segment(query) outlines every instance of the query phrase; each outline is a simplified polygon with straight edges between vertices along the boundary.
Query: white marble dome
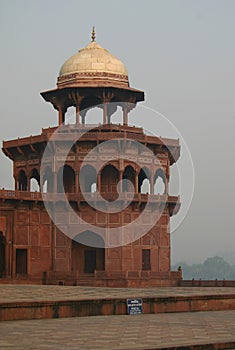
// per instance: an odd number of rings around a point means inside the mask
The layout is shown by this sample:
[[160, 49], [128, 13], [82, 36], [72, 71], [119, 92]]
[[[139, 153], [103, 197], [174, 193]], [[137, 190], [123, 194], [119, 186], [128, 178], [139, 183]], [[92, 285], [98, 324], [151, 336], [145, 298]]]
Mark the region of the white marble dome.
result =
[[86, 48], [81, 49], [75, 54], [68, 59], [62, 66], [59, 73], [59, 77], [66, 75], [74, 73], [108, 73], [121, 75], [128, 76], [127, 70], [124, 64], [107, 50], [103, 48], [98, 44], [94, 40], [85, 47]]

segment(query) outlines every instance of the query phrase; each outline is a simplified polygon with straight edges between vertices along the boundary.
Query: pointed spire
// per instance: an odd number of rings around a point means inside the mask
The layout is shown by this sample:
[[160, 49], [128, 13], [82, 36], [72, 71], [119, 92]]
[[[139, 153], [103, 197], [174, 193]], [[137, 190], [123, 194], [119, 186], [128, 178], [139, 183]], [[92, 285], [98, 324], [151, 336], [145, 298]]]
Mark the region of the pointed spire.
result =
[[93, 26], [92, 29], [92, 35], [91, 36], [92, 42], [95, 42], [96, 35], [95, 30], [95, 26]]

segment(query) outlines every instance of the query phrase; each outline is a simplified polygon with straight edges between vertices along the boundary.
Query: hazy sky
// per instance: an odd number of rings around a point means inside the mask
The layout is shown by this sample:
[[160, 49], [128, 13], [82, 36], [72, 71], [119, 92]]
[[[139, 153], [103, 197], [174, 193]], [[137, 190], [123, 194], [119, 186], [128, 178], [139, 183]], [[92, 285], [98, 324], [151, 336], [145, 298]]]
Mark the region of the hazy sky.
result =
[[[53, 108], [42, 99], [38, 92], [55, 87], [59, 69], [63, 62], [78, 50], [89, 43], [92, 24], [96, 26], [97, 42], [110, 51], [126, 64], [132, 86], [145, 91], [146, 101], [144, 105], [158, 111], [168, 118], [177, 128], [186, 142], [191, 153], [195, 171], [195, 191], [191, 207], [186, 217], [172, 236], [172, 254], [173, 262], [182, 260], [199, 261], [216, 254], [235, 252], [235, 215], [233, 210], [235, 194], [234, 178], [235, 160], [234, 154], [235, 106], [235, 1], [223, 0], [145, 1], [94, 1], [24, 0], [18, 1], [0, 0], [0, 37], [1, 53], [0, 58], [1, 118], [0, 141], [40, 133], [41, 128], [56, 125], [57, 116]], [[11, 162], [2, 154], [0, 160], [0, 187], [12, 188], [12, 173]], [[133, 117], [136, 122], [155, 133], [159, 132], [163, 136], [174, 136], [164, 134], [157, 118], [148, 119], [143, 109]], [[180, 173], [188, 174], [183, 158], [179, 163]]]

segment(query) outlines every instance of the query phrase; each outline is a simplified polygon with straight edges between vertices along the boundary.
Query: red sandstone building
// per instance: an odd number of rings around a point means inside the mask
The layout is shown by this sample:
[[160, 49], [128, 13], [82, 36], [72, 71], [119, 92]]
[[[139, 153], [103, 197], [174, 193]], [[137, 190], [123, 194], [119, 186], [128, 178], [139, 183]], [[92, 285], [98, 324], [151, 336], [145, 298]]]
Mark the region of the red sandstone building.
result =
[[[15, 181], [15, 190], [0, 190], [0, 282], [52, 283], [80, 285], [109, 286], [135, 286], [176, 285], [182, 273], [170, 271], [170, 217], [178, 212], [179, 206], [179, 197], [170, 196], [168, 192], [169, 186], [170, 166], [178, 160], [180, 152], [179, 140], [147, 136], [141, 128], [128, 125], [128, 115], [138, 102], [144, 101], [144, 92], [130, 87], [127, 72], [123, 63], [95, 42], [93, 32], [92, 42], [67, 60], [60, 69], [56, 89], [40, 93], [58, 112], [59, 135], [64, 139], [62, 143], [56, 137], [53, 141], [53, 154], [41, 172], [42, 160], [47, 145], [56, 128], [43, 129], [40, 135], [27, 137], [3, 142], [2, 152], [13, 162], [13, 174]], [[108, 230], [119, 227], [124, 227], [139, 218], [141, 222], [138, 226], [143, 227], [151, 222], [153, 226], [145, 233], [133, 240], [137, 226], [130, 227], [128, 234], [133, 238], [123, 244], [106, 245], [97, 228]], [[134, 193], [132, 201], [121, 212], [107, 212], [107, 203], [127, 201], [129, 191], [128, 184], [119, 184], [119, 180], [128, 180], [133, 185]], [[92, 127], [86, 123], [87, 112], [98, 105], [102, 109], [103, 117], [100, 125]], [[65, 148], [72, 132], [83, 134], [66, 153]], [[76, 118], [74, 125], [66, 123], [66, 113], [69, 107], [74, 107]], [[45, 203], [54, 208], [61, 224], [57, 225], [48, 213]], [[118, 108], [123, 115], [123, 124], [113, 124], [112, 118]], [[98, 244], [82, 244], [78, 237], [82, 237], [85, 233]], [[64, 191], [73, 213], [68, 212], [59, 195]], [[156, 184], [161, 177], [164, 187], [163, 193], [157, 193]], [[117, 157], [122, 151], [125, 144], [125, 159]], [[155, 212], [161, 213], [158, 220], [152, 223]], [[70, 230], [74, 216], [76, 223], [76, 230]], [[38, 191], [32, 188], [33, 181], [38, 183]], [[94, 229], [88, 231], [85, 223], [92, 225]], [[151, 153], [157, 156], [158, 162], [154, 161]], [[109, 140], [119, 140], [110, 146]], [[96, 203], [99, 207], [94, 209], [91, 203]], [[84, 194], [89, 196], [89, 204], [87, 200]], [[143, 190], [144, 183], [148, 190]], [[100, 194], [105, 202], [100, 201]], [[148, 210], [144, 212], [148, 202]], [[58, 194], [55, 199], [52, 194]], [[83, 162], [86, 156], [88, 161]], [[64, 234], [67, 229], [70, 233]], [[99, 150], [95, 151], [98, 144]]]

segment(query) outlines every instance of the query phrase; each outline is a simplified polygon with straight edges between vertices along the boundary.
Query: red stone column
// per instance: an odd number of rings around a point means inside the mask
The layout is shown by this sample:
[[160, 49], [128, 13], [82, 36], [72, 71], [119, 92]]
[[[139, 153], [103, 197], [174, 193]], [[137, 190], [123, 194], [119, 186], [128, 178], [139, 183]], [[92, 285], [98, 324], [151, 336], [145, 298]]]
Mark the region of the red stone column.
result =
[[150, 179], [150, 194], [154, 194], [154, 179], [152, 176]]
[[[100, 96], [103, 102], [103, 124], [107, 124], [109, 122], [110, 124], [110, 118], [112, 114], [115, 110], [115, 108], [113, 106], [109, 104], [110, 102], [113, 96], [113, 92], [112, 94], [109, 90], [108, 92], [104, 90], [102, 94], [102, 97]], [[108, 107], [108, 103], [109, 105]]]
[[59, 105], [58, 114], [58, 123], [59, 125], [63, 124], [64, 120], [64, 111], [62, 107], [60, 106]]
[[76, 93], [76, 97], [73, 98], [76, 100], [76, 124], [80, 124], [80, 106], [82, 101], [84, 97], [85, 96], [81, 96], [77, 94]]
[[80, 124], [80, 107], [78, 104], [76, 107], [76, 124]]
[[138, 193], [138, 174], [136, 171], [135, 178], [135, 192]]
[[26, 191], [30, 191], [31, 190], [30, 187], [30, 177], [31, 176], [27, 175], [27, 186]]
[[97, 192], [99, 192], [100, 194], [101, 190], [101, 173], [98, 173], [97, 180]]
[[79, 191], [79, 173], [77, 170], [75, 173], [75, 193], [78, 193]]
[[120, 193], [123, 192], [122, 183], [121, 181], [123, 180], [123, 170], [119, 170], [119, 179], [118, 190]]
[[124, 125], [128, 125], [128, 112], [127, 107], [125, 104], [122, 109], [123, 111], [123, 123]]
[[167, 177], [165, 177], [165, 194], [168, 194], [169, 190], [169, 178]]
[[103, 105], [103, 124], [107, 124], [107, 102], [104, 102]]

